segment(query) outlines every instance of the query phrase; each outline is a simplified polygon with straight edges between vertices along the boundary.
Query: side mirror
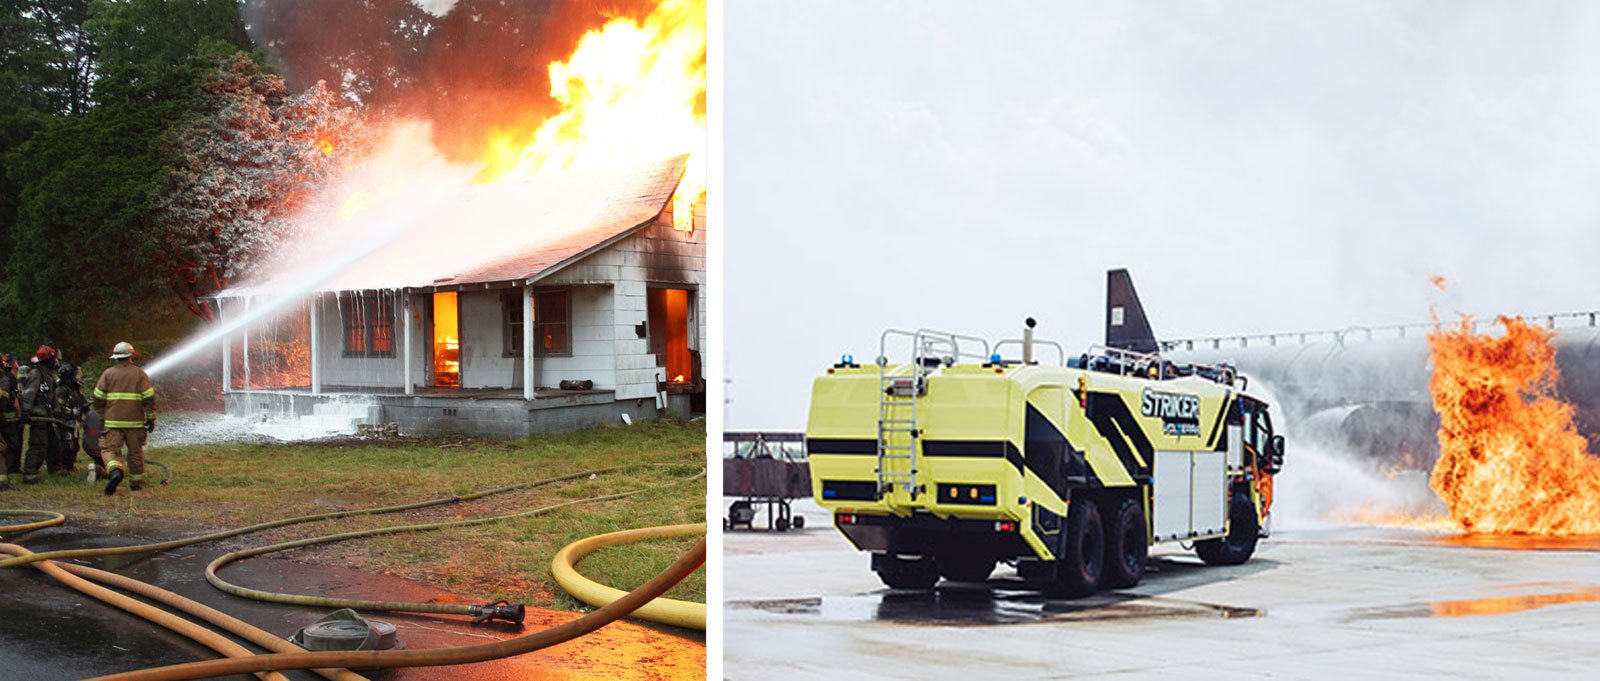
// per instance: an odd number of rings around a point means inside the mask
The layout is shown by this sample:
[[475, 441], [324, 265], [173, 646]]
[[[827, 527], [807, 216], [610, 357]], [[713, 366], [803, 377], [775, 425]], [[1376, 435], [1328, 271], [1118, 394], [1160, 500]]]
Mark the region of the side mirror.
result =
[[1281, 435], [1274, 435], [1270, 438], [1268, 446], [1269, 473], [1275, 474], [1282, 468], [1284, 455], [1285, 443], [1285, 438]]

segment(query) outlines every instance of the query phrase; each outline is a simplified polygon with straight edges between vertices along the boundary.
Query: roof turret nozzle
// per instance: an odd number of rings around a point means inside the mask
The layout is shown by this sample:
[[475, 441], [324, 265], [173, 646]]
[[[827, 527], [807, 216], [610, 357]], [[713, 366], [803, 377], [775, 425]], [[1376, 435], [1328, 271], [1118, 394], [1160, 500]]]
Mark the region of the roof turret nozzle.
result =
[[1033, 358], [1033, 351], [1034, 329], [1037, 323], [1034, 318], [1029, 317], [1025, 319], [1025, 328], [1023, 332], [1022, 347], [1023, 345], [1023, 365], [1031, 365], [1034, 363]]

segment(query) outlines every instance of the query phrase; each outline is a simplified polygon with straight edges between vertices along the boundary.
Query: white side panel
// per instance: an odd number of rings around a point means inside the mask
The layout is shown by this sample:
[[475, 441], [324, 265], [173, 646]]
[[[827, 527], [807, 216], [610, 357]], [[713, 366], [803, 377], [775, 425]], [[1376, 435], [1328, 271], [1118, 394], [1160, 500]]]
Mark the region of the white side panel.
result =
[[1226, 450], [1228, 467], [1233, 470], [1237, 470], [1243, 467], [1242, 454], [1242, 427], [1235, 425], [1226, 426], [1227, 445]]
[[1227, 492], [1227, 481], [1223, 452], [1195, 452], [1194, 457], [1193, 476], [1193, 513], [1194, 531], [1200, 535], [1220, 534], [1225, 531]]
[[1154, 514], [1153, 531], [1157, 541], [1189, 536], [1192, 500], [1191, 489], [1191, 454], [1187, 452], [1156, 451], [1153, 478], [1153, 510]]

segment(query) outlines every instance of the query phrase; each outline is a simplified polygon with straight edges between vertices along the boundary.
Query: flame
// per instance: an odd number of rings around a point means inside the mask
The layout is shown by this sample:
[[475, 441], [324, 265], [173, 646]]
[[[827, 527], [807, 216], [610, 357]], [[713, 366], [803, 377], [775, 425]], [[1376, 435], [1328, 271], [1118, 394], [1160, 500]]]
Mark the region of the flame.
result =
[[491, 133], [482, 181], [522, 180], [550, 172], [612, 167], [689, 153], [688, 166], [672, 202], [674, 228], [687, 231], [693, 228], [693, 205], [705, 196], [705, 147], [706, 33], [704, 0], [663, 0], [642, 22], [621, 16], [584, 35], [568, 59], [548, 64], [552, 96], [562, 108], [531, 132], [501, 131]]
[[325, 138], [319, 138], [317, 141], [317, 149], [325, 156], [332, 157], [335, 150], [333, 142], [329, 139]]
[[675, 383], [682, 383], [686, 382], [685, 376], [681, 374], [672, 377], [671, 381]]
[[1500, 317], [1505, 334], [1500, 337], [1473, 334], [1471, 320], [1464, 318], [1456, 329], [1437, 328], [1428, 338], [1434, 367], [1431, 388], [1435, 408], [1440, 417], [1440, 457], [1431, 476], [1431, 487], [1447, 505], [1453, 519], [1467, 532], [1503, 534], [1559, 535], [1600, 534], [1600, 458], [1589, 453], [1586, 439], [1574, 427], [1572, 407], [1554, 394], [1558, 378], [1551, 332], [1526, 323], [1520, 318]]

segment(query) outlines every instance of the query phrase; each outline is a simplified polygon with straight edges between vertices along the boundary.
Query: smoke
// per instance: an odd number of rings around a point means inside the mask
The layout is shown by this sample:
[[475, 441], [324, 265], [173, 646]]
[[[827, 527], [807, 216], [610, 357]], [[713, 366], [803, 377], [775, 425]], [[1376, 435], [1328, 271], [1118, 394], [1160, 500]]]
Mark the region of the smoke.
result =
[[[479, 167], [449, 162], [428, 141], [428, 125], [409, 121], [392, 129], [374, 154], [358, 164], [341, 182], [321, 193], [300, 217], [301, 231], [308, 239], [273, 262], [265, 279], [235, 288], [259, 290], [263, 295], [241, 313], [225, 314], [223, 320], [164, 354], [145, 368], [154, 377], [234, 334], [298, 308], [307, 294], [315, 291], [372, 254], [388, 246], [422, 220], [433, 218], [436, 206], [466, 189]], [[351, 197], [376, 194], [383, 198], [352, 213], [347, 210]]]
[[565, 57], [583, 34], [615, 16], [646, 17], [655, 4], [644, 0], [572, 1], [544, 0], [368, 0], [360, 3], [317, 0], [248, 0], [241, 9], [251, 37], [283, 72], [292, 91], [299, 91], [321, 80], [350, 100], [361, 103], [374, 120], [420, 119], [433, 122], [433, 142], [450, 159], [460, 161], [482, 157], [490, 132], [525, 133], [559, 108], [550, 95], [549, 62]]
[[1383, 460], [1365, 457], [1351, 450], [1336, 428], [1316, 428], [1278, 397], [1277, 389], [1253, 376], [1250, 392], [1271, 404], [1277, 433], [1285, 435], [1287, 451], [1283, 470], [1274, 480], [1274, 529], [1303, 529], [1346, 524], [1413, 524], [1444, 516], [1445, 508], [1429, 487], [1428, 470], [1387, 465]]

